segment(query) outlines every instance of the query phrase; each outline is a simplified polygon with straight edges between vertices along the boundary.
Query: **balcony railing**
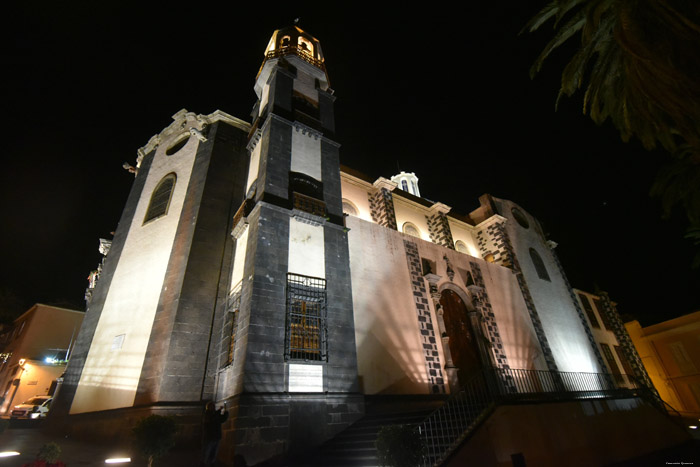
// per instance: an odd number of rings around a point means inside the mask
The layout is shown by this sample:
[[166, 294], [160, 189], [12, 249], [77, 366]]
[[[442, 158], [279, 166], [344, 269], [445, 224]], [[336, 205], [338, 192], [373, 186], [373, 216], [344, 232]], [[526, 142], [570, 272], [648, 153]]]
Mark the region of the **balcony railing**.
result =
[[325, 66], [324, 62], [315, 58], [303, 49], [294, 45], [289, 46], [274, 50], [267, 53], [265, 59], [270, 59], [277, 58], [288, 55], [295, 55], [307, 62], [325, 71]]
[[574, 400], [621, 396], [647, 395], [648, 388], [641, 386], [631, 376], [594, 373], [558, 372], [512, 369], [491, 369], [477, 374], [457, 393], [416, 427], [423, 441], [425, 449], [422, 466], [428, 467], [440, 464], [500, 403], [554, 400]]
[[241, 230], [238, 225], [241, 224], [241, 228], [244, 224], [247, 224], [247, 217], [251, 212], [255, 204], [255, 202], [251, 199], [246, 199], [241, 205], [235, 214], [234, 214], [232, 226], [232, 233], [237, 239], [238, 237], [237, 233]]
[[326, 203], [320, 200], [297, 192], [293, 192], [293, 208], [300, 211], [321, 217], [326, 217]]

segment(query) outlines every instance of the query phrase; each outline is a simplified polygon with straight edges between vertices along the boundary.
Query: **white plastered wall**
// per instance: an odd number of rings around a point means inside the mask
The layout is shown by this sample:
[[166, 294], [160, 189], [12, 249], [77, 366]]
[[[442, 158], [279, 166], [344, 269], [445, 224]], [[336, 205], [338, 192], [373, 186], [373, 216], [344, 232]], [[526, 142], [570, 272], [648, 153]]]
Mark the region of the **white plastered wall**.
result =
[[288, 272], [296, 274], [300, 274], [313, 277], [325, 278], [325, 254], [324, 231], [323, 226], [318, 226], [312, 225], [290, 218], [289, 235], [288, 266]]
[[360, 181], [357, 181], [349, 176], [341, 172], [341, 186], [342, 198], [348, 200], [355, 206], [358, 211], [358, 217], [368, 222], [372, 222], [371, 211], [369, 203], [368, 192], [371, 188], [371, 184], [364, 184]]
[[253, 150], [250, 157], [250, 161], [246, 186], [246, 194], [250, 189], [251, 185], [257, 180], [259, 173], [260, 158], [261, 148], [261, 144], [257, 144]]
[[[350, 230], [348, 235], [353, 294], [353, 304], [359, 376], [362, 390], [365, 394], [429, 394], [429, 388], [420, 334], [403, 241], [403, 234], [351, 216], [346, 219]], [[436, 323], [433, 311], [433, 323]]]
[[467, 247], [468, 253], [470, 256], [477, 257], [481, 257], [474, 236], [474, 229], [462, 223], [454, 220], [448, 217], [448, 222], [454, 242], [460, 241], [464, 242]]
[[512, 271], [508, 268], [484, 261], [479, 260], [485, 286], [502, 340], [509, 367], [513, 369], [540, 370], [547, 370], [547, 365], [542, 352], [528, 311], [517, 281]]
[[[506, 227], [538, 314], [559, 371], [580, 372], [601, 372], [589, 340], [585, 332], [584, 325], [575, 307], [567, 286], [549, 247], [541, 233], [537, 220], [510, 201], [494, 198], [498, 205], [500, 214], [508, 219]], [[534, 248], [543, 259], [550, 281], [539, 278], [529, 252], [529, 248]], [[525, 228], [519, 225], [512, 214], [512, 207], [518, 207], [529, 221], [529, 227]]]
[[427, 208], [425, 210], [411, 202], [404, 199], [398, 196], [394, 196], [393, 199], [398, 231], [402, 231], [404, 223], [409, 222], [415, 225], [420, 232], [421, 236], [420, 238], [427, 241], [431, 241], [427, 223], [426, 214], [428, 214]]
[[295, 92], [298, 92], [306, 96], [314, 102], [317, 103], [318, 101], [318, 92], [316, 88], [315, 77], [303, 72], [301, 66], [296, 70], [298, 70], [296, 79], [294, 81], [293, 88]]
[[242, 234], [236, 241], [234, 258], [234, 262], [231, 274], [231, 290], [241, 282], [243, 278], [246, 254], [248, 238], [248, 228], [245, 228]]
[[[435, 262], [436, 274], [442, 276], [438, 288], [444, 288], [446, 283], [461, 290], [463, 296], [468, 296], [466, 282], [471, 260], [479, 264], [487, 292], [503, 343], [510, 368], [546, 369], [540, 348], [516, 279], [511, 270], [443, 247], [426, 241], [421, 241], [375, 224], [353, 217], [347, 217], [350, 256], [359, 376], [364, 394], [425, 394], [429, 392], [423, 351], [403, 241], [406, 237], [417, 243], [420, 256]], [[440, 333], [436, 313], [431, 299], [430, 304], [432, 323], [439, 343]], [[448, 278], [444, 255], [449, 258], [455, 275], [452, 281]], [[447, 379], [444, 369], [446, 362], [442, 348], [439, 344], [439, 356], [443, 369], [443, 378]]]
[[292, 132], [292, 144], [291, 171], [306, 174], [322, 182], [321, 159], [321, 141], [318, 135], [309, 133], [304, 131], [299, 127], [295, 127]]
[[[157, 149], [121, 253], [85, 363], [71, 408], [69, 413], [78, 413], [132, 406], [134, 399], [169, 258], [192, 170], [198, 144], [197, 138], [191, 137], [186, 145], [174, 155], [168, 156], [164, 153], [169, 144], [163, 144]], [[162, 178], [169, 173], [175, 173], [177, 178], [167, 215], [142, 225], [153, 191]], [[121, 347], [113, 349], [116, 336], [123, 336]]]

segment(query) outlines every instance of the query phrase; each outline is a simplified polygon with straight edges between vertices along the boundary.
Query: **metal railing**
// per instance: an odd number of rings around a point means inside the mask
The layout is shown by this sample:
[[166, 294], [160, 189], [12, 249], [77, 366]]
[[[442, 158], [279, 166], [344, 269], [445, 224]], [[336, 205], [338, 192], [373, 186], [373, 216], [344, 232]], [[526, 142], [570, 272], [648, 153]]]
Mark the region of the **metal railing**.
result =
[[297, 192], [293, 192], [293, 208], [316, 216], [322, 217], [326, 217], [326, 204], [321, 200]]
[[311, 55], [308, 50], [302, 48], [294, 45], [290, 45], [268, 52], [266, 55], [265, 60], [282, 57], [288, 55], [295, 55], [307, 62], [325, 71], [325, 65], [323, 61], [316, 58]]
[[255, 203], [252, 199], [245, 199], [237, 211], [234, 215], [232, 225], [234, 231], [241, 220], [246, 219], [254, 207]]
[[439, 465], [494, 409], [499, 403], [556, 400], [574, 400], [621, 396], [643, 396], [642, 392], [646, 389], [630, 376], [594, 373], [557, 372], [533, 370], [511, 369], [489, 369], [476, 374], [459, 392], [455, 394], [416, 427], [423, 441], [425, 450], [422, 466], [430, 466]]

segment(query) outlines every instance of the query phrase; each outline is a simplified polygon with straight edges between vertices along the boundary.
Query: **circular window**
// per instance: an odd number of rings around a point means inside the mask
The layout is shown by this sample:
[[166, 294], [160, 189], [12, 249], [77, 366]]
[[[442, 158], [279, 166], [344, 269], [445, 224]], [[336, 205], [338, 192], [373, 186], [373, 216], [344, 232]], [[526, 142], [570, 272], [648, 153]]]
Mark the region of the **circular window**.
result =
[[420, 233], [417, 227], [411, 223], [407, 222], [403, 224], [402, 230], [405, 234], [420, 238]]
[[182, 149], [187, 143], [189, 140], [190, 135], [188, 133], [187, 137], [184, 138], [178, 141], [167, 149], [166, 151], [166, 155], [170, 156], [176, 153]]
[[511, 210], [513, 216], [517, 223], [524, 228], [529, 228], [529, 223], [526, 216], [525, 215], [522, 211], [515, 207], [514, 206]]

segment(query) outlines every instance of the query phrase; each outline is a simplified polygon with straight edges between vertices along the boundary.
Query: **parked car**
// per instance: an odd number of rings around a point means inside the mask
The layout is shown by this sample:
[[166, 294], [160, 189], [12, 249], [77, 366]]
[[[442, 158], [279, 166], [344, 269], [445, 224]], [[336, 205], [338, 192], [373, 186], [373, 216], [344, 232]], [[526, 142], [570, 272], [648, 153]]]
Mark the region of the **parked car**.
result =
[[35, 396], [21, 404], [15, 406], [11, 413], [11, 418], [15, 419], [20, 418], [36, 419], [46, 417], [52, 401], [52, 396]]

